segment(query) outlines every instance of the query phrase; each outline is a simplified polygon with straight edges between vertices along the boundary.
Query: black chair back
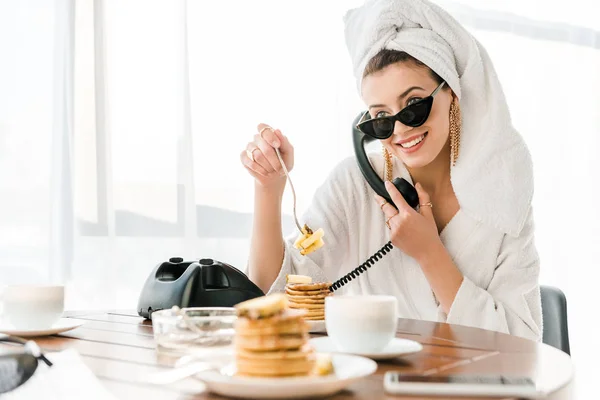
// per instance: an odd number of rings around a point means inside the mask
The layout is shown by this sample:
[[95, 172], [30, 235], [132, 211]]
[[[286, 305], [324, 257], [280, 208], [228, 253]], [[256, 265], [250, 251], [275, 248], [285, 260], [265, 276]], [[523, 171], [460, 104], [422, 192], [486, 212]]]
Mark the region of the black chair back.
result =
[[561, 350], [570, 355], [570, 348], [568, 331], [567, 310], [566, 298], [563, 292], [558, 288], [547, 286], [541, 286], [541, 295], [543, 318], [543, 342], [549, 345]]

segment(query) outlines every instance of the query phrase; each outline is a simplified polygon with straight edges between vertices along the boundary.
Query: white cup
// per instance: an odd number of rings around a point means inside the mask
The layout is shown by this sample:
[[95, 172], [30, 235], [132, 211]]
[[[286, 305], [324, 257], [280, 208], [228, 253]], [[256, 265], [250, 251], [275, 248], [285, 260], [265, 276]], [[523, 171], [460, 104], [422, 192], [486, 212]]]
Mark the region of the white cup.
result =
[[397, 300], [394, 296], [376, 295], [366, 295], [362, 296], [331, 296], [325, 298], [325, 317], [327, 333], [338, 350], [355, 353], [376, 353], [383, 350], [395, 336], [396, 332], [398, 315], [397, 310]]
[[2, 319], [16, 329], [23, 330], [46, 329], [52, 327], [61, 317], [64, 310], [64, 286], [38, 285], [17, 285], [5, 287], [2, 291], [1, 299], [2, 303]]

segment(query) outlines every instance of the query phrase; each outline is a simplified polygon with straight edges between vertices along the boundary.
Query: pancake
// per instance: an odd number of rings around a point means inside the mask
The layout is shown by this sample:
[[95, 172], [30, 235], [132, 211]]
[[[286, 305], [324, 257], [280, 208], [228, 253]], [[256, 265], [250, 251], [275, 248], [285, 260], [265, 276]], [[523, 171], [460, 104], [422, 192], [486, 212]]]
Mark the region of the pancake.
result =
[[239, 303], [234, 306], [238, 317], [248, 317], [252, 319], [267, 318], [280, 314], [287, 309], [287, 300], [284, 294], [280, 293], [276, 293], [270, 296], [265, 296], [253, 298]]
[[322, 298], [315, 298], [307, 296], [288, 296], [288, 301], [289, 299], [288, 306], [290, 302], [291, 303], [296, 303], [315, 304], [319, 304], [324, 305], [326, 299]]
[[248, 336], [257, 335], [278, 335], [301, 334], [307, 333], [309, 329], [308, 323], [307, 325], [303, 318], [298, 320], [289, 321], [275, 325], [267, 326], [254, 326], [246, 324], [240, 324], [235, 327], [235, 331], [236, 335]]
[[305, 313], [303, 310], [295, 309], [291, 309], [287, 308], [282, 314], [268, 318], [255, 319], [243, 318], [239, 318], [235, 321], [234, 325], [236, 329], [241, 328], [256, 328], [278, 326], [288, 324], [294, 321], [300, 324]]
[[298, 291], [311, 291], [329, 289], [332, 283], [326, 282], [322, 283], [313, 283], [309, 284], [301, 283], [290, 283], [285, 286], [291, 290]]
[[235, 356], [248, 360], [278, 360], [281, 362], [292, 359], [307, 359], [314, 353], [314, 349], [310, 345], [306, 344], [297, 350], [291, 350], [269, 351], [265, 352], [242, 349], [238, 349]]
[[307, 321], [323, 321], [325, 320], [324, 315], [322, 316], [317, 316], [305, 317], [304, 319]]
[[304, 319], [312, 317], [324, 317], [325, 315], [325, 314], [324, 310], [315, 310], [309, 312]]
[[[313, 347], [308, 342], [310, 325], [305, 319], [324, 319], [324, 298], [328, 295], [327, 290], [319, 289], [329, 284], [297, 284], [299, 290], [291, 289], [292, 293], [279, 294], [275, 297], [244, 302], [236, 308], [239, 317], [234, 324], [235, 335], [233, 345], [235, 353], [236, 375], [254, 377], [279, 377], [321, 375], [329, 374], [332, 367], [324, 362], [318, 363], [318, 358]], [[303, 287], [318, 287], [314, 290], [302, 290]], [[294, 292], [305, 293], [297, 296], [293, 295]]]
[[306, 359], [294, 360], [286, 360], [286, 362], [282, 362], [281, 360], [268, 360], [258, 362], [254, 360], [250, 361], [240, 358], [236, 358], [236, 365], [237, 373], [241, 375], [273, 377], [282, 376], [307, 375], [313, 370], [315, 363], [314, 357]]
[[300, 365], [304, 365], [314, 362], [315, 358], [315, 354], [314, 352], [307, 354], [303, 356], [304, 357], [287, 359], [282, 361], [281, 359], [271, 359], [267, 358], [261, 359], [251, 359], [240, 357], [237, 358], [237, 362], [242, 363], [248, 366], [253, 366], [259, 368], [273, 367], [275, 369], [278, 367], [286, 367], [284, 366], [292, 367]]
[[288, 300], [297, 298], [304, 299], [302, 298], [311, 299], [320, 300], [324, 301], [326, 297], [327, 298], [331, 295], [325, 294], [305, 295], [296, 295], [290, 294], [286, 292], [286, 297]]
[[302, 335], [272, 335], [248, 336], [236, 335], [234, 341], [236, 349], [241, 349], [257, 351], [271, 351], [275, 350], [298, 349], [307, 343], [308, 337], [307, 333]]
[[332, 291], [331, 293], [328, 289], [322, 290], [297, 290], [291, 289], [286, 286], [286, 294], [294, 296], [303, 296], [324, 295], [332, 295]]
[[301, 303], [298, 303], [290, 301], [289, 306], [290, 308], [295, 309], [304, 309], [310, 311], [308, 312], [315, 310], [324, 310], [324, 304]]

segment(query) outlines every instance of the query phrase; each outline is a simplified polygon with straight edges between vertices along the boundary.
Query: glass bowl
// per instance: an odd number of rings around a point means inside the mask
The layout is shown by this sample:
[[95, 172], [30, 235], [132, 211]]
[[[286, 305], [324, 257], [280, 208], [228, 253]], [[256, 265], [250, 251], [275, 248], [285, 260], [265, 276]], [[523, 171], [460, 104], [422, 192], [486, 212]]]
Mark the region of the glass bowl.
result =
[[154, 337], [158, 349], [172, 352], [193, 353], [194, 350], [227, 346], [232, 345], [235, 333], [234, 324], [237, 318], [235, 309], [226, 307], [207, 307], [183, 308], [173, 307], [173, 308], [154, 312], [151, 314]]

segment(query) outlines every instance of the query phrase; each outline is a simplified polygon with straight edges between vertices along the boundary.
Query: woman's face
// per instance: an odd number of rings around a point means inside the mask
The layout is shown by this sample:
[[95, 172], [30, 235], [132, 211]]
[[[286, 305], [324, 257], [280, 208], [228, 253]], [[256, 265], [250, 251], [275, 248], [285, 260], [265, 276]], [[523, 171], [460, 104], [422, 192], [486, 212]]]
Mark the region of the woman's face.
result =
[[[401, 110], [415, 101], [429, 96], [436, 88], [438, 84], [431, 76], [427, 68], [410, 63], [402, 62], [393, 64], [364, 78], [362, 85], [362, 97], [368, 107], [372, 118], [397, 114]], [[418, 127], [409, 127], [396, 120], [394, 131], [391, 137], [382, 142], [389, 152], [396, 156], [409, 168], [420, 168], [429, 164], [440, 155], [448, 142], [449, 132], [449, 111], [452, 100], [452, 93], [446, 85], [435, 95], [430, 115], [426, 122]], [[449, 147], [444, 150], [449, 151]]]

